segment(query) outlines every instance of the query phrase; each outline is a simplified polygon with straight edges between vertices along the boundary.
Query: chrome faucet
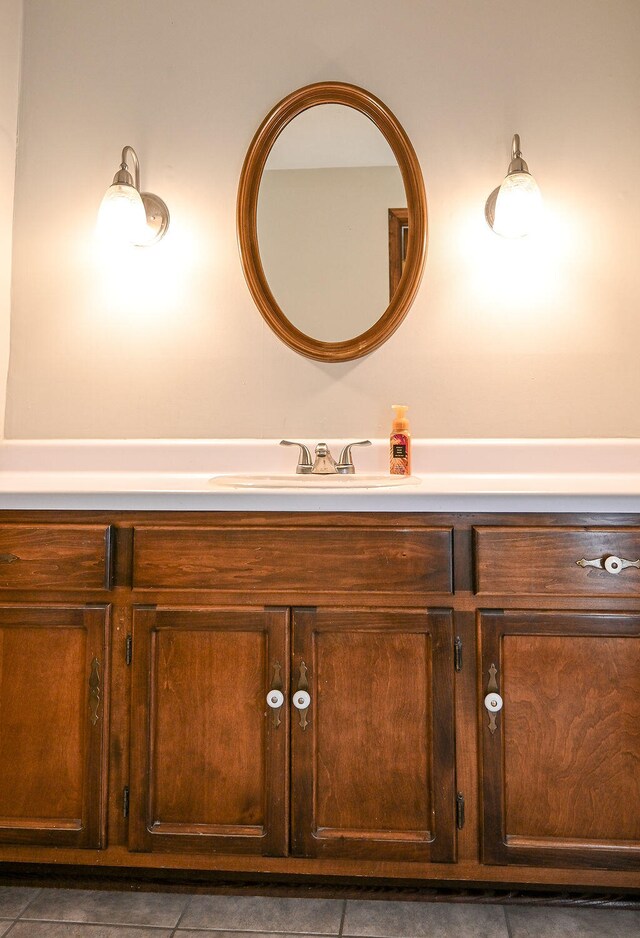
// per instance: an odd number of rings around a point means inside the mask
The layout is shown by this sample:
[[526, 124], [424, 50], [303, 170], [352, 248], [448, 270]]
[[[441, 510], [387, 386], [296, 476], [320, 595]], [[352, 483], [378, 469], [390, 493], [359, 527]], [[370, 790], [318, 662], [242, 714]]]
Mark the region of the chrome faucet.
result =
[[350, 450], [354, 446], [364, 446], [371, 445], [371, 441], [367, 440], [350, 443], [343, 448], [337, 463], [333, 457], [327, 444], [323, 442], [317, 444], [315, 448], [315, 460], [313, 461], [308, 447], [304, 444], [294, 441], [282, 440], [280, 445], [293, 446], [298, 446], [300, 450], [298, 462], [296, 469], [296, 474], [315, 474], [319, 475], [338, 474], [355, 474], [355, 469]]

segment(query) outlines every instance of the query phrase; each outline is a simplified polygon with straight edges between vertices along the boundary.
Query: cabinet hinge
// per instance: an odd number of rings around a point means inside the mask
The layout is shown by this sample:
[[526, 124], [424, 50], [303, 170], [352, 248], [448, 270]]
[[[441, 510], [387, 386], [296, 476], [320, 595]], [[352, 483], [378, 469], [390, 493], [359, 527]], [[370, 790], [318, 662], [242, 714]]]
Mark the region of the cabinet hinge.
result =
[[125, 652], [125, 661], [127, 666], [131, 665], [132, 659], [132, 635], [129, 633], [126, 637]]
[[457, 635], [454, 642], [454, 667], [456, 672], [462, 671], [462, 639]]
[[123, 790], [123, 817], [128, 819], [129, 813], [129, 787], [125, 786]]
[[456, 826], [458, 830], [463, 829], [465, 822], [465, 800], [464, 795], [459, 791], [456, 796]]

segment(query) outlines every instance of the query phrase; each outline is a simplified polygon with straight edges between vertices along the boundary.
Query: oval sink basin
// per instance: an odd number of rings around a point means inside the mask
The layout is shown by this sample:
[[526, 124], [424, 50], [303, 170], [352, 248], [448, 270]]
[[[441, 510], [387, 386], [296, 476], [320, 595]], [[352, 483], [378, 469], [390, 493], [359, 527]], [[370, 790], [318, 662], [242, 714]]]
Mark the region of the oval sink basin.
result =
[[252, 488], [281, 489], [285, 488], [326, 490], [384, 488], [394, 488], [400, 486], [420, 484], [420, 479], [413, 476], [394, 476], [379, 474], [363, 474], [347, 475], [333, 474], [327, 475], [263, 474], [215, 476], [208, 481], [213, 485], [234, 488]]

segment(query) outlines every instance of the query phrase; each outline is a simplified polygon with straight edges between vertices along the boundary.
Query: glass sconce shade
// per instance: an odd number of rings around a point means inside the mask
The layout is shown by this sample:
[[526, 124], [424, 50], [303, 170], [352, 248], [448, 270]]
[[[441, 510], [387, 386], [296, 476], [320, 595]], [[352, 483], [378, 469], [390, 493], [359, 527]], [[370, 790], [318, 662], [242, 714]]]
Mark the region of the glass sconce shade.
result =
[[542, 197], [538, 186], [533, 176], [525, 172], [517, 172], [507, 176], [501, 185], [497, 194], [493, 230], [499, 235], [509, 238], [517, 238], [525, 236], [532, 232], [538, 225], [540, 218], [542, 206]]
[[531, 233], [538, 226], [542, 212], [542, 197], [538, 186], [521, 155], [519, 134], [513, 136], [512, 149], [512, 158], [507, 175], [501, 185], [490, 194], [485, 206], [485, 219], [494, 232], [506, 238], [520, 238]]
[[[134, 149], [126, 145], [122, 152], [122, 160], [121, 165], [103, 199], [98, 214], [98, 235], [104, 240], [114, 244], [131, 244], [139, 246], [148, 246], [160, 240], [165, 234], [169, 224], [169, 213], [166, 204], [157, 196], [151, 193], [140, 191], [140, 174], [138, 157]], [[134, 176], [129, 172], [126, 161], [128, 153], [133, 164]]]
[[144, 242], [146, 235], [146, 213], [140, 193], [133, 185], [114, 183], [106, 192], [99, 209], [98, 218], [98, 233], [101, 239], [110, 243], [120, 243], [139, 244]]

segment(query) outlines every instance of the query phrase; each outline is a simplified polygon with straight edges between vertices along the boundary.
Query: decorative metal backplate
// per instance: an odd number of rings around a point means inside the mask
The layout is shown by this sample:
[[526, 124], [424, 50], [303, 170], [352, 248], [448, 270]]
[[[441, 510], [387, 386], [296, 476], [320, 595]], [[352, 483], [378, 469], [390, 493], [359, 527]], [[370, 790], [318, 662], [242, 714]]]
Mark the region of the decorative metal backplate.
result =
[[[299, 668], [299, 678], [297, 690], [300, 691], [308, 691], [309, 687], [307, 678], [308, 670], [304, 661], [301, 661]], [[308, 707], [307, 707], [299, 711], [300, 717], [299, 724], [304, 731], [308, 724], [307, 717]]]
[[640, 560], [632, 561], [612, 555], [589, 560], [582, 558], [575, 563], [584, 568], [589, 567], [593, 567], [597, 569], [604, 569], [608, 574], [618, 575], [625, 569], [632, 567], [640, 570]]
[[[487, 687], [488, 693], [494, 692], [498, 693], [498, 686], [496, 678], [497, 676], [497, 670], [494, 663], [492, 663], [489, 669], [489, 681]], [[495, 734], [497, 728], [496, 721], [496, 712], [489, 712], [489, 729], [492, 735]]]
[[[271, 685], [272, 689], [282, 691], [282, 685], [281, 666], [278, 660], [273, 665], [273, 677]], [[280, 712], [281, 707], [273, 708], [273, 726], [276, 730], [281, 724]]]
[[99, 711], [101, 696], [100, 663], [97, 657], [94, 657], [91, 667], [91, 671], [89, 679], [89, 702], [91, 723], [95, 726], [99, 718]]

